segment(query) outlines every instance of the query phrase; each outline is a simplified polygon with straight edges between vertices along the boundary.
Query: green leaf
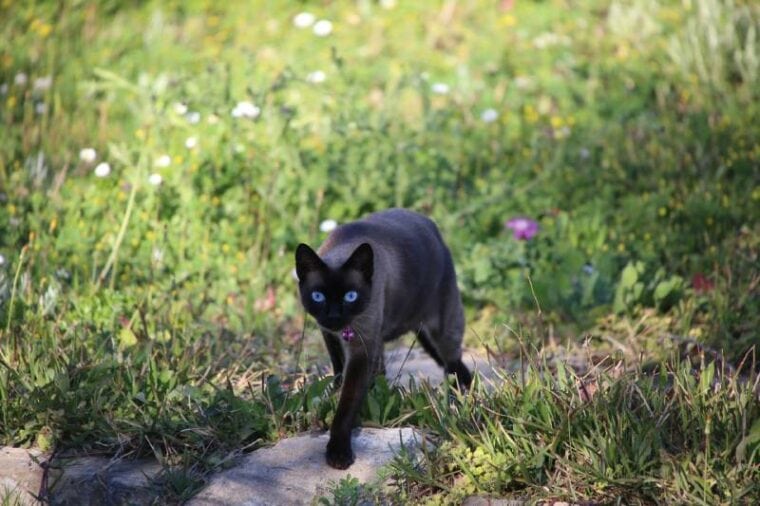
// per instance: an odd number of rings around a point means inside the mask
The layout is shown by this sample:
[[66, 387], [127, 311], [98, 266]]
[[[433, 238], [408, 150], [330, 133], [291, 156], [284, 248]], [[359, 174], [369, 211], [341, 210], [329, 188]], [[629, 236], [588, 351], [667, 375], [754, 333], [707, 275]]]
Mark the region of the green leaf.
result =
[[138, 341], [136, 336], [130, 328], [126, 327], [122, 328], [118, 335], [119, 345], [123, 347], [130, 347], [135, 345]]

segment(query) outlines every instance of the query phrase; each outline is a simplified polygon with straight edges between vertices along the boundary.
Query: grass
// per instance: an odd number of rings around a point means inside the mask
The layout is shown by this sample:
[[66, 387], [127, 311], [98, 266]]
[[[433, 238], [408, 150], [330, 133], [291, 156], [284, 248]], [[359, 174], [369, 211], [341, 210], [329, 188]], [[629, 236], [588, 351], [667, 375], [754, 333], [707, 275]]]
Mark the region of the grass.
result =
[[[323, 220], [348, 221], [373, 210], [404, 205], [436, 219], [455, 257], [469, 324], [466, 341], [503, 361], [522, 358], [526, 370], [490, 392], [480, 388], [452, 405], [445, 391], [403, 391], [378, 382], [363, 412], [365, 424], [414, 424], [429, 431], [439, 443], [422, 466], [399, 462], [395, 496], [418, 502], [459, 502], [465, 494], [599, 502], [754, 503], [759, 495], [757, 350], [760, 225], [757, 7], [753, 2], [720, 0], [535, 1], [511, 2], [263, 2], [11, 2], [0, 6], [0, 444], [126, 456], [154, 454], [166, 467], [162, 499], [179, 503], [238, 454], [297, 431], [328, 426], [336, 404], [318, 334], [298, 305], [291, 276], [293, 247], [302, 241], [318, 244]], [[346, 481], [323, 499], [345, 504], [384, 494]], [[540, 233], [528, 241], [515, 240], [503, 224], [517, 215], [538, 221]], [[301, 10], [332, 21], [333, 31], [322, 38], [292, 22]]]

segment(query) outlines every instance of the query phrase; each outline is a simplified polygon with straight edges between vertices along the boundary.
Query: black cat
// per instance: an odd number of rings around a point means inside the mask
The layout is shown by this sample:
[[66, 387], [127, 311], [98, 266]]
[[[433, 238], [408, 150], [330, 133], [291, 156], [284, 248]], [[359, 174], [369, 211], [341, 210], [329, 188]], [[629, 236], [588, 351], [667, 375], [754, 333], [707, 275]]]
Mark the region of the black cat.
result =
[[383, 343], [408, 332], [414, 332], [422, 346], [447, 373], [454, 374], [460, 387], [469, 387], [472, 375], [461, 360], [464, 316], [451, 255], [434, 223], [420, 214], [402, 209], [390, 209], [338, 227], [330, 234], [317, 253], [304, 243], [298, 246], [295, 257], [301, 300], [305, 308], [317, 321], [322, 331], [336, 375], [342, 375], [342, 389], [337, 411], [331, 429], [326, 454], [328, 465], [343, 470], [354, 462], [350, 436], [360, 408], [374, 374], [384, 374]]

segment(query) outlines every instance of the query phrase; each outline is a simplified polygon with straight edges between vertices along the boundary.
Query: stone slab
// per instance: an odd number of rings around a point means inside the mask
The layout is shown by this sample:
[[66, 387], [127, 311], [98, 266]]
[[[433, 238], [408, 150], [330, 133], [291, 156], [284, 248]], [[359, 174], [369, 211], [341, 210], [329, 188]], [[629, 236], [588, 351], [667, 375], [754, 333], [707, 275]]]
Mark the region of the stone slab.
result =
[[[408, 346], [390, 349], [385, 352], [386, 376], [390, 382], [406, 387], [412, 379], [417, 386], [424, 380], [434, 386], [440, 385], [444, 378], [443, 369], [423, 350], [415, 347], [410, 350]], [[463, 363], [473, 372], [477, 371], [481, 378], [488, 382], [496, 379], [495, 367], [491, 364], [486, 356], [472, 350], [465, 349], [463, 353]]]
[[317, 493], [349, 475], [366, 484], [379, 478], [378, 471], [398, 454], [402, 446], [410, 449], [419, 448], [423, 437], [412, 428], [390, 429], [378, 429], [364, 428], [353, 432], [352, 442], [356, 460], [348, 470], [336, 470], [326, 464], [324, 454], [329, 434], [312, 435], [308, 434], [285, 439], [271, 447], [258, 450], [244, 457], [237, 466], [214, 476], [203, 490], [186, 504], [190, 506], [220, 506], [224, 505], [253, 506], [309, 505]]
[[151, 481], [158, 476], [163, 467], [156, 461], [151, 459], [136, 460], [112, 459], [102, 457], [79, 457], [71, 459], [61, 458], [54, 461], [51, 467], [50, 489], [49, 494], [50, 504], [62, 506], [116, 504], [150, 504], [156, 499], [156, 492]]
[[29, 505], [39, 504], [36, 498], [40, 492], [43, 475], [43, 468], [37, 463], [44, 461], [46, 457], [38, 450], [7, 447], [0, 447], [0, 500], [7, 498], [10, 504]]

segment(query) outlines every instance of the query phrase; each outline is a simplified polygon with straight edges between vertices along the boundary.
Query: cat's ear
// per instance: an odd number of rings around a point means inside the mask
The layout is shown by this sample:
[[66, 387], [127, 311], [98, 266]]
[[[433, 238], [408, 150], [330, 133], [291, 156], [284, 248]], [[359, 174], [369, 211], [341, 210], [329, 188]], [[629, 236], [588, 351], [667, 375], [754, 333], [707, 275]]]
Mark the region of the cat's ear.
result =
[[295, 253], [296, 271], [299, 281], [301, 282], [305, 281], [307, 274], [313, 271], [320, 271], [325, 269], [326, 265], [314, 250], [313, 250], [307, 245], [302, 243], [298, 245]]
[[372, 248], [369, 243], [363, 243], [357, 247], [343, 266], [343, 270], [355, 270], [360, 272], [368, 283], [372, 279], [374, 268], [373, 258], [374, 256]]

